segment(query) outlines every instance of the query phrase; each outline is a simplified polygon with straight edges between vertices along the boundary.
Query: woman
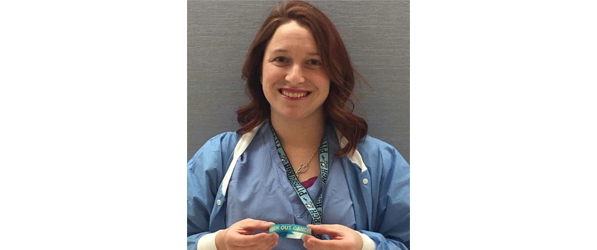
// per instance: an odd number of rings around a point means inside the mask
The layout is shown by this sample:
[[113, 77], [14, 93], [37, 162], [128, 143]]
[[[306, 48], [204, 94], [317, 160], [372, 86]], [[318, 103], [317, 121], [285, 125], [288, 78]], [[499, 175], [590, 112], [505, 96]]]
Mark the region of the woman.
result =
[[[252, 43], [242, 71], [252, 101], [237, 111], [240, 128], [237, 132], [224, 133], [210, 139], [188, 163], [188, 195], [187, 244], [189, 249], [406, 249], [410, 239], [409, 166], [395, 148], [379, 140], [367, 136], [367, 122], [354, 114], [348, 106], [355, 82], [355, 72], [340, 36], [333, 24], [323, 13], [308, 3], [300, 1], [290, 1], [277, 4], [263, 24]], [[283, 238], [274, 233], [266, 233], [273, 224], [291, 224], [308, 225], [316, 236], [304, 235], [301, 240]]]

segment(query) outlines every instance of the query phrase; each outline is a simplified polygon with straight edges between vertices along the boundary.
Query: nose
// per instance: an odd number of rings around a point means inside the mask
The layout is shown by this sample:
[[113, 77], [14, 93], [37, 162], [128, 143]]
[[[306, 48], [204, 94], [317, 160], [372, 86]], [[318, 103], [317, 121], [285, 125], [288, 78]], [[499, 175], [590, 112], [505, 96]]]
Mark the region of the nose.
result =
[[301, 67], [301, 65], [295, 64], [294, 64], [290, 67], [285, 79], [292, 84], [296, 84], [303, 83], [305, 79], [304, 78], [303, 74], [303, 70]]

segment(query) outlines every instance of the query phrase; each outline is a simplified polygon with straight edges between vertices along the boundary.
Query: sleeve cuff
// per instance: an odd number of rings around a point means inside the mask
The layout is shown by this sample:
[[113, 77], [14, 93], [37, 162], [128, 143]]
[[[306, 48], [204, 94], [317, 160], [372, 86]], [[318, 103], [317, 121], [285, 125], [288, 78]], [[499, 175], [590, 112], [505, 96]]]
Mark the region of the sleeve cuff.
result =
[[362, 233], [359, 234], [361, 235], [363, 242], [363, 246], [361, 250], [374, 250], [376, 249], [376, 245], [374, 241], [369, 237], [366, 235]]
[[198, 250], [217, 250], [216, 243], [216, 234], [223, 230], [220, 230], [213, 233], [209, 233], [205, 235], [204, 235], [198, 240], [197, 247]]

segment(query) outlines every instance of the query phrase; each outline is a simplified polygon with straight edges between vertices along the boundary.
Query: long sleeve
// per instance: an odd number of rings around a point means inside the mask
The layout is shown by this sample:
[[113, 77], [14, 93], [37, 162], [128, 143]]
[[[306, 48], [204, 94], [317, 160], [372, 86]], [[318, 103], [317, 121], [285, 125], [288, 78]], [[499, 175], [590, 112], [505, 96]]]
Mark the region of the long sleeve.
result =
[[372, 198], [372, 203], [369, 208], [370, 212], [368, 216], [369, 226], [364, 230], [357, 230], [368, 236], [375, 242], [378, 250], [393, 249], [408, 249], [410, 244], [410, 166], [395, 148], [384, 142], [375, 139], [368, 142], [368, 146], [362, 148], [363, 154], [363, 158], [370, 172], [370, 183], [365, 186], [369, 186]]
[[205, 235], [217, 231], [213, 226], [211, 221], [214, 204], [220, 185], [232, 156], [232, 152], [238, 138], [234, 133], [223, 133], [212, 138], [202, 146], [192, 159], [190, 159], [187, 165], [187, 246], [188, 250], [196, 250], [198, 240]]

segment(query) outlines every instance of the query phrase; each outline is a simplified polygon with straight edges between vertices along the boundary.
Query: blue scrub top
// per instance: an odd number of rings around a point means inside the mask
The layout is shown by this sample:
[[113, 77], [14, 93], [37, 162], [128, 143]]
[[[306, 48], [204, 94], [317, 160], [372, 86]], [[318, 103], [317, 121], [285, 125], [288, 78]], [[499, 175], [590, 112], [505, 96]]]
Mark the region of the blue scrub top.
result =
[[[285, 169], [277, 152], [273, 137], [269, 127], [269, 123], [265, 122], [259, 130], [246, 150], [240, 157], [233, 172], [229, 185], [226, 212], [226, 227], [230, 227], [234, 223], [243, 219], [248, 218], [274, 222], [278, 224], [295, 224], [306, 225], [312, 222], [312, 218], [294, 190], [287, 178]], [[356, 225], [354, 209], [341, 161], [333, 154], [339, 150], [339, 141], [335, 132], [331, 126], [327, 126], [326, 132], [328, 136], [329, 150], [329, 176], [324, 192], [322, 224], [340, 224], [355, 229]], [[302, 240], [281, 238], [275, 249], [304, 249]], [[312, 186], [307, 189], [314, 203], [322, 192], [321, 174]]]

